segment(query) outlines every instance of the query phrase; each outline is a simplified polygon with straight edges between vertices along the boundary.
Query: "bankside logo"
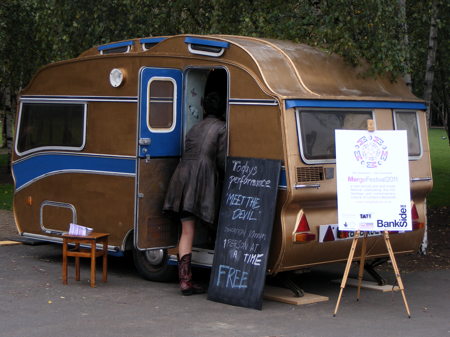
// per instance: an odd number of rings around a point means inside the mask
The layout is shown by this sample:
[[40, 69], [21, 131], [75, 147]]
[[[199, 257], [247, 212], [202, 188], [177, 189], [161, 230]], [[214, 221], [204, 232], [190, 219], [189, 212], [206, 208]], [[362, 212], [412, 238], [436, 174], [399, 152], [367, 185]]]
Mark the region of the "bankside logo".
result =
[[380, 228], [387, 227], [391, 228], [400, 227], [407, 227], [407, 210], [408, 212], [406, 205], [400, 205], [399, 218], [398, 220], [387, 221], [382, 219], [378, 219], [377, 222], [377, 227]]
[[355, 145], [354, 155], [357, 161], [362, 165], [368, 168], [376, 168], [383, 164], [387, 160], [388, 154], [388, 148], [384, 143], [383, 139], [377, 136], [370, 135], [368, 136], [364, 136], [358, 139]]

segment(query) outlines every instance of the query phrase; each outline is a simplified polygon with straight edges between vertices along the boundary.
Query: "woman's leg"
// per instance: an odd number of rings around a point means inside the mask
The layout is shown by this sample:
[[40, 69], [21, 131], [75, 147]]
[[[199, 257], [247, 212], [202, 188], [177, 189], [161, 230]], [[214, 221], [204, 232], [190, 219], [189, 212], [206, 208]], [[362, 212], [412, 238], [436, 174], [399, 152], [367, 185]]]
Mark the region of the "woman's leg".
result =
[[202, 287], [192, 282], [191, 262], [192, 256], [192, 248], [195, 231], [195, 219], [182, 219], [182, 232], [179, 243], [178, 248], [178, 269], [179, 273], [180, 289], [183, 295], [199, 294], [206, 292]]
[[182, 223], [182, 233], [179, 242], [178, 250], [179, 252], [179, 256], [182, 257], [187, 254], [189, 254], [192, 252], [192, 248], [195, 231], [195, 220], [194, 220], [188, 219], [190, 220], [183, 220]]

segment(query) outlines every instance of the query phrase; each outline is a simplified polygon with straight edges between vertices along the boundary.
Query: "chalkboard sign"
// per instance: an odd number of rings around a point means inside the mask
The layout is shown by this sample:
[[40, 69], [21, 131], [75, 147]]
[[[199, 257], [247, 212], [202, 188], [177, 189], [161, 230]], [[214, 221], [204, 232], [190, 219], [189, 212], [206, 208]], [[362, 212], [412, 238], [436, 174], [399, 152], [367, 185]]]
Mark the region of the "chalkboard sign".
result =
[[223, 188], [214, 258], [208, 294], [208, 299], [215, 301], [238, 306], [253, 308], [261, 310], [267, 262], [275, 211], [280, 169], [281, 164], [279, 160], [273, 160], [249, 158], [228, 157]]

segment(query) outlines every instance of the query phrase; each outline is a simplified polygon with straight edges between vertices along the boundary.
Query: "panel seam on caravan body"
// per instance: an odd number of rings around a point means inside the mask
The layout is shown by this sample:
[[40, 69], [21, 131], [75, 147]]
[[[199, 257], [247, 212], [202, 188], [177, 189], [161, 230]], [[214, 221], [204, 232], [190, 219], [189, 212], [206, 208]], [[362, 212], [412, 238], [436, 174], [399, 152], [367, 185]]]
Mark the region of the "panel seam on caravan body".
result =
[[246, 105], [267, 106], [278, 106], [278, 102], [277, 100], [267, 99], [255, 99], [235, 98], [230, 98], [229, 100], [229, 104], [232, 105]]
[[[257, 41], [268, 46], [269, 46], [275, 50], [286, 59], [288, 64], [292, 68], [296, 78], [302, 87], [309, 93], [315, 96], [321, 96], [308, 88], [299, 74], [297, 69], [293, 63], [291, 58], [284, 52], [280, 48], [266, 40], [252, 37], [239, 36], [239, 38]], [[239, 46], [242, 50], [246, 52], [255, 63], [258, 69], [265, 84], [272, 92], [276, 92], [269, 84], [264, 73], [261, 68], [260, 64], [257, 59], [252, 55], [254, 54], [249, 53], [247, 49], [240, 44], [236, 42], [232, 42], [226, 37], [229, 35], [218, 35], [218, 37], [237, 46]]]
[[269, 42], [270, 41], [263, 40], [259, 40], [269, 45], [276, 50], [278, 50], [288, 61], [288, 62], [294, 70], [294, 72], [301, 85], [302, 85], [307, 92], [316, 96], [320, 96], [321, 95], [317, 93], [308, 88], [308, 87], [304, 82], [298, 70], [290, 56], [279, 47], [274, 44]]

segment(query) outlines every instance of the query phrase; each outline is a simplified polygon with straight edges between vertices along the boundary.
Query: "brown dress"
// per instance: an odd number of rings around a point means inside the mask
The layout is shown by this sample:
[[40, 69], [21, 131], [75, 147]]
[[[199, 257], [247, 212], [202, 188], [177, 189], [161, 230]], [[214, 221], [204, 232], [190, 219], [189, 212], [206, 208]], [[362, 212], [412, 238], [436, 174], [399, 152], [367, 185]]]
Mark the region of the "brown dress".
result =
[[171, 211], [179, 213], [183, 211], [191, 213], [202, 220], [210, 224], [214, 223], [218, 209], [218, 205], [220, 189], [219, 182], [219, 174], [223, 174], [226, 154], [226, 127], [225, 122], [212, 115], [211, 115], [192, 127], [186, 137], [184, 154], [171, 179], [163, 207], [163, 211]]

